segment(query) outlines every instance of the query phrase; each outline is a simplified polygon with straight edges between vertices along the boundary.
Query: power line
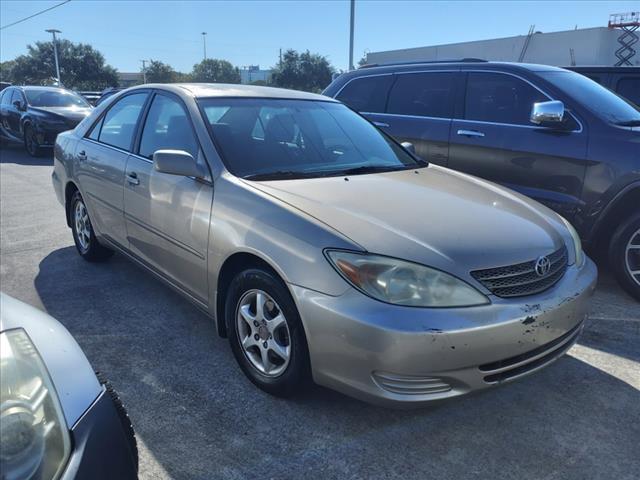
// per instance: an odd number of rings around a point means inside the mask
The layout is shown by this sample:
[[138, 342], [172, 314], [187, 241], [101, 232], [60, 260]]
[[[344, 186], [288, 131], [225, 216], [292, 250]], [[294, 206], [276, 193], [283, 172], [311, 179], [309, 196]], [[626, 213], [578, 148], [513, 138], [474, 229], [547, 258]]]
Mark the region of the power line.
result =
[[71, 1], [72, 0], [64, 0], [64, 1], [60, 3], [43, 10], [26, 17], [7, 25], [0, 27], [0, 30], [3, 30], [7, 28], [23, 22], [34, 17], [49, 11], [65, 4]]

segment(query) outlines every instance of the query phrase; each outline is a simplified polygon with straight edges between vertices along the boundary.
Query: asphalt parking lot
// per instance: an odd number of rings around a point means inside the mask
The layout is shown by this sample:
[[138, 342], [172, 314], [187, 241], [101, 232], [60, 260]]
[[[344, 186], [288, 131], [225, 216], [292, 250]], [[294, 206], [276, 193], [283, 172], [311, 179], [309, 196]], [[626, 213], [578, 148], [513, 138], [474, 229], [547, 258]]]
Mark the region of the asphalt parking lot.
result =
[[584, 335], [570, 353], [540, 373], [491, 391], [412, 412], [379, 409], [319, 387], [289, 401], [269, 397], [253, 386], [238, 369], [226, 341], [217, 337], [211, 321], [177, 294], [117, 254], [105, 264], [88, 264], [77, 255], [61, 207], [57, 202], [50, 181], [52, 159], [30, 159], [19, 147], [1, 149], [0, 182], [0, 279], [2, 291], [50, 313], [70, 330], [94, 366], [111, 380], [127, 406], [139, 439], [141, 479], [287, 478], [403, 478], [632, 479], [640, 478], [640, 305], [619, 290], [607, 272], [602, 274]]

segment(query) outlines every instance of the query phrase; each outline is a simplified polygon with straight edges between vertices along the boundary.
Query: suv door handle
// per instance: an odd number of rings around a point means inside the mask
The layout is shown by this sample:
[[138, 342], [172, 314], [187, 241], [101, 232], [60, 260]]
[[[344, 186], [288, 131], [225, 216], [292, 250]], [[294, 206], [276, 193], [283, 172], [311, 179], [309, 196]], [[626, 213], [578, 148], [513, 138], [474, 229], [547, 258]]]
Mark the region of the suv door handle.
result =
[[87, 156], [85, 151], [83, 150], [78, 153], [78, 159], [81, 161], [83, 161], [87, 159]]
[[469, 130], [461, 129], [457, 131], [458, 135], [470, 137], [484, 137], [485, 135], [484, 133], [474, 130]]
[[389, 127], [389, 124], [387, 123], [375, 121], [371, 122], [376, 126], [381, 128], [385, 128]]
[[131, 172], [127, 174], [127, 180], [130, 185], [138, 185], [140, 184], [140, 180], [139, 179], [136, 172]]

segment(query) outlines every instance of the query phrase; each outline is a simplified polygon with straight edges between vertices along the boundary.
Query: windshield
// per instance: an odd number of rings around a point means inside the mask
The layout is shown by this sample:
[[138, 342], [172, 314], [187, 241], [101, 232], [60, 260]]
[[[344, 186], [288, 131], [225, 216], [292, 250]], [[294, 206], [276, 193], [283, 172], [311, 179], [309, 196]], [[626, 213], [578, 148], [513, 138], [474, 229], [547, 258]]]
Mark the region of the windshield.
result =
[[34, 107], [89, 107], [89, 105], [84, 98], [79, 95], [69, 91], [61, 90], [60, 91], [45, 89], [25, 89], [25, 93], [27, 98], [28, 104]]
[[636, 106], [590, 79], [576, 72], [564, 71], [555, 71], [551, 72], [540, 72], [541, 76], [568, 95], [573, 98], [596, 115], [608, 122], [619, 125], [626, 125], [633, 126], [640, 123], [640, 109]]
[[257, 180], [316, 177], [398, 170], [425, 166], [419, 160], [415, 159], [401, 147], [381, 133], [367, 121], [340, 103], [317, 101], [267, 99], [259, 98], [225, 98], [221, 99], [202, 99], [200, 103], [207, 123], [228, 169], [236, 176]]

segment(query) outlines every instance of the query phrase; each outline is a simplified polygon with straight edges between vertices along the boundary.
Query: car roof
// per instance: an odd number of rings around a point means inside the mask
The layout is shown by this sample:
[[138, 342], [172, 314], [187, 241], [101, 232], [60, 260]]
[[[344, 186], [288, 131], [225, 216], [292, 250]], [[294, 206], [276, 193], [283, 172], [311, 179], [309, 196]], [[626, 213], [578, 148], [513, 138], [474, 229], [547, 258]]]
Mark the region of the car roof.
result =
[[331, 98], [317, 94], [293, 90], [278, 88], [251, 85], [233, 84], [203, 83], [180, 83], [176, 84], [146, 84], [131, 88], [133, 89], [150, 88], [161, 89], [178, 93], [186, 93], [196, 98], [224, 97], [269, 98], [324, 101], [336, 102]]
[[66, 92], [71, 90], [62, 87], [50, 86], [20, 86], [18, 87], [24, 90], [37, 90], [48, 91], [59, 92], [63, 91]]

